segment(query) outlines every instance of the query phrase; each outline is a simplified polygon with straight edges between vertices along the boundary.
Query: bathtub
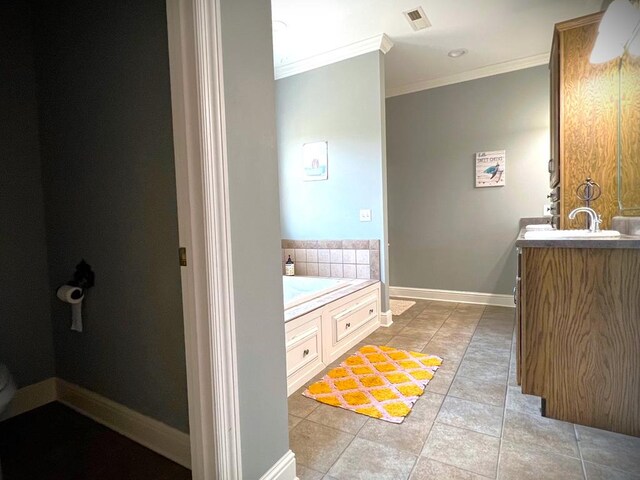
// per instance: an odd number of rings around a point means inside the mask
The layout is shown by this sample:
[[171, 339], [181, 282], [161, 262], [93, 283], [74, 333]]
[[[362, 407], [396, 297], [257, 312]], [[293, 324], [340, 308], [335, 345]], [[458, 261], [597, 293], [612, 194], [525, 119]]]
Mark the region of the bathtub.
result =
[[376, 280], [332, 278], [322, 277], [290, 277], [284, 276], [283, 281], [287, 379], [287, 390], [290, 395], [318, 373], [380, 326], [380, 282]]
[[341, 288], [350, 284], [351, 279], [321, 277], [293, 276], [283, 276], [284, 309], [288, 309]]

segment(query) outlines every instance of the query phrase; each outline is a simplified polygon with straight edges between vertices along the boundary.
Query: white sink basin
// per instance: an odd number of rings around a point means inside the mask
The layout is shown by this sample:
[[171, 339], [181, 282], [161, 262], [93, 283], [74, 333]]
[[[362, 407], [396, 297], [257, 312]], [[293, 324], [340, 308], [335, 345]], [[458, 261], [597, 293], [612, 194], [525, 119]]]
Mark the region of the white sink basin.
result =
[[525, 232], [524, 239], [531, 240], [546, 240], [565, 239], [588, 238], [615, 238], [620, 236], [620, 232], [611, 230], [604, 230], [597, 232], [593, 232], [586, 230], [551, 230], [529, 231]]

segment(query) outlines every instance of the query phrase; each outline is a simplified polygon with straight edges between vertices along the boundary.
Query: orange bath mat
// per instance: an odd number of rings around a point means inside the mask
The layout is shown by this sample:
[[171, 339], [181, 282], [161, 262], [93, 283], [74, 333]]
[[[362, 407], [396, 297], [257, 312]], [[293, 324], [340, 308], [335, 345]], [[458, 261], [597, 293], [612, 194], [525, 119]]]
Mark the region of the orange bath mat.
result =
[[402, 350], [391, 347], [367, 345], [341, 363], [339, 367], [332, 369], [321, 380], [310, 385], [303, 395], [323, 403], [394, 423], [401, 423], [436, 372], [442, 361], [440, 357]]

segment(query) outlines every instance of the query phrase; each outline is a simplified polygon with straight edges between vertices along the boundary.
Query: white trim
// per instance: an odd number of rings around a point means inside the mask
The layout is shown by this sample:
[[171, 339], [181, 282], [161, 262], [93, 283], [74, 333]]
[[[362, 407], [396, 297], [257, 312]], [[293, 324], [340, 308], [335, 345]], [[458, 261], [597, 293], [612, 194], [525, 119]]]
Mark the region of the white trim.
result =
[[229, 233], [227, 171], [225, 144], [224, 93], [223, 89], [219, 17], [220, 6], [218, 0], [167, 0], [167, 8], [179, 229], [180, 244], [187, 248], [188, 266], [181, 267], [192, 463], [192, 475], [195, 480], [222, 478], [233, 480], [242, 478], [235, 328], [231, 271], [231, 245]]
[[487, 66], [456, 74], [415, 83], [387, 88], [386, 95], [387, 98], [420, 91], [491, 76], [528, 68], [549, 63], [550, 52], [546, 52], [541, 54]]
[[259, 479], [262, 480], [297, 480], [296, 473], [296, 468], [295, 455], [290, 449]]
[[390, 309], [385, 312], [381, 312], [380, 315], [380, 326], [387, 327], [391, 326], [393, 323], [393, 317], [392, 312]]
[[385, 55], [392, 48], [393, 42], [387, 35], [383, 33], [357, 42], [290, 63], [275, 66], [275, 78], [276, 80], [308, 71], [357, 56], [379, 50]]
[[189, 435], [154, 419], [148, 417], [95, 393], [60, 379], [49, 379], [57, 384], [58, 400], [74, 410], [150, 449], [168, 458], [185, 467], [190, 469], [191, 460]]
[[57, 398], [55, 378], [50, 378], [40, 382], [18, 389], [13, 399], [9, 405], [5, 413], [1, 416], [0, 420], [5, 420], [37, 408], [52, 402]]
[[394, 297], [431, 300], [484, 305], [498, 306], [515, 308], [513, 297], [512, 295], [457, 291], [430, 289], [403, 287], [396, 287], [392, 286], [390, 289], [390, 296]]

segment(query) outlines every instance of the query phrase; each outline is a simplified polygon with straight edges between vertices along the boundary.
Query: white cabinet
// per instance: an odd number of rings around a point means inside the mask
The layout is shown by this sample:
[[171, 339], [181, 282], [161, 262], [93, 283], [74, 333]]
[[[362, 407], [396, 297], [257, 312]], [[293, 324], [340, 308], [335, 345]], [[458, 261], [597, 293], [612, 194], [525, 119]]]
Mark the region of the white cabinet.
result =
[[294, 392], [327, 366], [379, 327], [380, 323], [380, 284], [376, 283], [330, 303], [316, 310], [289, 321], [285, 324], [287, 380], [288, 395]]

